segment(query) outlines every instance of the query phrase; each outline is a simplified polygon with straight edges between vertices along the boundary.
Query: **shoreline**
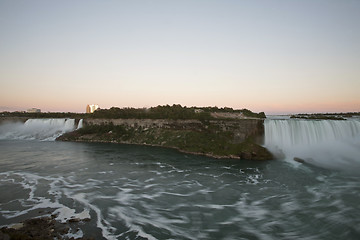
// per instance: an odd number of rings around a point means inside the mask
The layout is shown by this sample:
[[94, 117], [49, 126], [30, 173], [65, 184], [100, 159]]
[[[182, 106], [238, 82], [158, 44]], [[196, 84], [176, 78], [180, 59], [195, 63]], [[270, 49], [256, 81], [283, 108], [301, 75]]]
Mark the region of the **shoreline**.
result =
[[94, 140], [55, 140], [57, 141], [66, 142], [93, 143], [100, 143], [119, 144], [128, 145], [141, 146], [156, 147], [166, 149], [170, 149], [178, 151], [178, 152], [193, 155], [204, 156], [217, 159], [241, 159], [241, 157], [240, 156], [230, 155], [217, 155], [206, 153], [193, 152], [180, 149], [181, 148], [158, 145], [150, 144], [131, 143], [125, 142], [110, 141]]
[[[270, 158], [266, 159], [258, 159], [254, 158], [249, 160], [249, 156], [256, 157], [258, 153], [254, 152], [246, 152], [240, 153], [240, 155], [235, 155], [231, 154], [227, 155], [218, 155], [210, 153], [195, 152], [191, 151], [184, 150], [178, 147], [172, 146], [165, 146], [156, 144], [136, 143], [127, 142], [112, 140], [114, 141], [100, 140], [92, 140], [86, 139], [67, 140], [61, 139], [62, 135], [56, 139], [56, 141], [67, 142], [72, 142], [77, 143], [75, 142], [84, 143], [100, 143], [121, 144], [127, 145], [142, 146], [155, 147], [175, 150], [181, 153], [187, 154], [207, 157], [217, 159], [232, 159], [245, 160], [262, 161], [273, 160], [273, 155], [269, 152], [271, 154]], [[249, 143], [258, 146], [268, 151], [265, 147], [253, 143]], [[243, 156], [241, 156], [242, 153]]]

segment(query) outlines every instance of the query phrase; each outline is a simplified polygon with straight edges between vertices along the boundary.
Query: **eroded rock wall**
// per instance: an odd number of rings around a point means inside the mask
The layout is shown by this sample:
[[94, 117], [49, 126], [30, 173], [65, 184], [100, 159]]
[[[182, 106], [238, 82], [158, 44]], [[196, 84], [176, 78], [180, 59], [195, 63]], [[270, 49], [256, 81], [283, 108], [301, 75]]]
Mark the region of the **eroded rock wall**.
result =
[[215, 128], [214, 131], [231, 132], [234, 134], [233, 143], [239, 143], [244, 141], [249, 137], [259, 137], [263, 136], [264, 132], [264, 126], [263, 124], [264, 120], [260, 119], [249, 119], [227, 120], [217, 120], [205, 121], [203, 122], [199, 120], [177, 120], [155, 119], [84, 119], [84, 125], [100, 125], [104, 124], [123, 125], [135, 128], [139, 127], [144, 128], [159, 128], [170, 129], [183, 130], [202, 131], [209, 128]]

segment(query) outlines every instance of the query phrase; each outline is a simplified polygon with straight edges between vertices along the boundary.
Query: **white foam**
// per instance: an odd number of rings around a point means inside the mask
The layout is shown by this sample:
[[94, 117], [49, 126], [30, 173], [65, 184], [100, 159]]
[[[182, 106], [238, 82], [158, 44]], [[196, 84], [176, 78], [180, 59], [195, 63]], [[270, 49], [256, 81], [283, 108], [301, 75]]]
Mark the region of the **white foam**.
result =
[[295, 157], [303, 159], [308, 163], [322, 166], [332, 168], [348, 170], [356, 169], [357, 172], [360, 167], [360, 121], [352, 119], [344, 121], [334, 120], [297, 120], [292, 119], [288, 120], [265, 120], [265, 146], [276, 155], [281, 154], [285, 155], [285, 159], [294, 162], [293, 159]]
[[156, 215], [156, 217], [144, 218], [137, 210], [133, 209], [131, 212], [126, 208], [121, 207], [117, 206], [118, 207], [113, 207], [109, 209], [109, 212], [118, 219], [122, 219], [122, 220], [127, 227], [132, 231], [133, 231], [137, 232], [137, 236], [147, 239], [154, 240], [156, 240], [156, 238], [150, 234], [146, 233], [143, 229], [139, 224], [143, 224], [145, 225], [147, 224], [164, 229], [166, 229], [174, 234], [175, 230], [166, 225], [170, 224], [169, 223], [169, 219], [166, 219], [160, 216], [161, 215]]
[[83, 231], [81, 229], [77, 229], [75, 233], [70, 232], [64, 235], [63, 237], [66, 239], [73, 239], [71, 238], [75, 239], [82, 238], [83, 236]]
[[74, 219], [83, 220], [90, 219], [90, 215], [89, 210], [85, 210], [79, 213], [74, 213], [77, 212], [73, 209], [64, 206], [54, 211], [54, 214], [57, 214], [56, 220], [57, 220], [63, 223], [67, 222], [69, 220]]
[[24, 123], [9, 123], [0, 125], [0, 139], [19, 140], [31, 140], [54, 141], [58, 137], [63, 134], [67, 132], [73, 131], [75, 128], [75, 119], [29, 119]]
[[[75, 209], [72, 209], [59, 202], [62, 194], [62, 190], [57, 188], [56, 184], [62, 181], [66, 183], [62, 177], [55, 178], [51, 177], [42, 177], [34, 174], [28, 173], [16, 173], [8, 172], [5, 174], [0, 174], [5, 176], [10, 179], [5, 179], [5, 181], [13, 180], [12, 182], [19, 184], [23, 187], [24, 190], [29, 190], [27, 199], [23, 199], [11, 200], [14, 201], [18, 201], [25, 209], [19, 211], [1, 210], [0, 212], [5, 218], [9, 219], [20, 216], [24, 215], [32, 211], [39, 209], [48, 209], [46, 208], [55, 209], [52, 213], [58, 215], [56, 219], [61, 222], [65, 222], [71, 219], [77, 219], [81, 220], [90, 219], [90, 214], [88, 208], [79, 213], [76, 213]], [[47, 198], [35, 195], [36, 190], [40, 180], [48, 181], [50, 182], [49, 187], [48, 194], [55, 198], [53, 199]], [[19, 176], [23, 179], [21, 181], [17, 181], [17, 176]], [[12, 175], [14, 177], [11, 179]]]
[[106, 239], [110, 239], [110, 240], [114, 239], [115, 240], [117, 238], [111, 232], [117, 230], [113, 227], [111, 227], [110, 223], [106, 220], [104, 219], [100, 209], [96, 206], [92, 204], [87, 200], [85, 195], [84, 193], [80, 193], [73, 195], [72, 195], [69, 193], [65, 193], [68, 197], [73, 199], [81, 203], [90, 209], [91, 209], [96, 213], [97, 219], [97, 227], [98, 227], [102, 230], [102, 234]]

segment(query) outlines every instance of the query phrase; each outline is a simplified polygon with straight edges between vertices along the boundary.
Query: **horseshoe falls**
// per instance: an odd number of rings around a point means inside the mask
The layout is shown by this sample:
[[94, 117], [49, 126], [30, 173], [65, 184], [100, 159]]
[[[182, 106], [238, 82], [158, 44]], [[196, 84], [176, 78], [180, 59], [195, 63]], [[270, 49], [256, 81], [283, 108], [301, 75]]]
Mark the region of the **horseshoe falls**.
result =
[[269, 119], [265, 121], [264, 125], [265, 129], [265, 136], [264, 145], [278, 157], [291, 161], [295, 158], [299, 158], [307, 163], [323, 167], [358, 172], [360, 171], [360, 123], [359, 119], [340, 120], [300, 120], [296, 119], [278, 120]]

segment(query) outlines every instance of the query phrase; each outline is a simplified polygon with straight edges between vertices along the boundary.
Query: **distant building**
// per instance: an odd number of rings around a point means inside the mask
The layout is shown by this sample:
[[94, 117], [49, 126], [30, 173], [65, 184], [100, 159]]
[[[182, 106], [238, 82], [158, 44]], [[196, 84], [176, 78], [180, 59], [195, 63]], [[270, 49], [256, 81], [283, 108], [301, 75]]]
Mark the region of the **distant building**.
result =
[[41, 109], [35, 108], [31, 108], [26, 111], [29, 113], [40, 113], [41, 111]]
[[92, 113], [99, 108], [99, 106], [94, 104], [90, 105], [87, 105], [86, 109], [86, 113]]

